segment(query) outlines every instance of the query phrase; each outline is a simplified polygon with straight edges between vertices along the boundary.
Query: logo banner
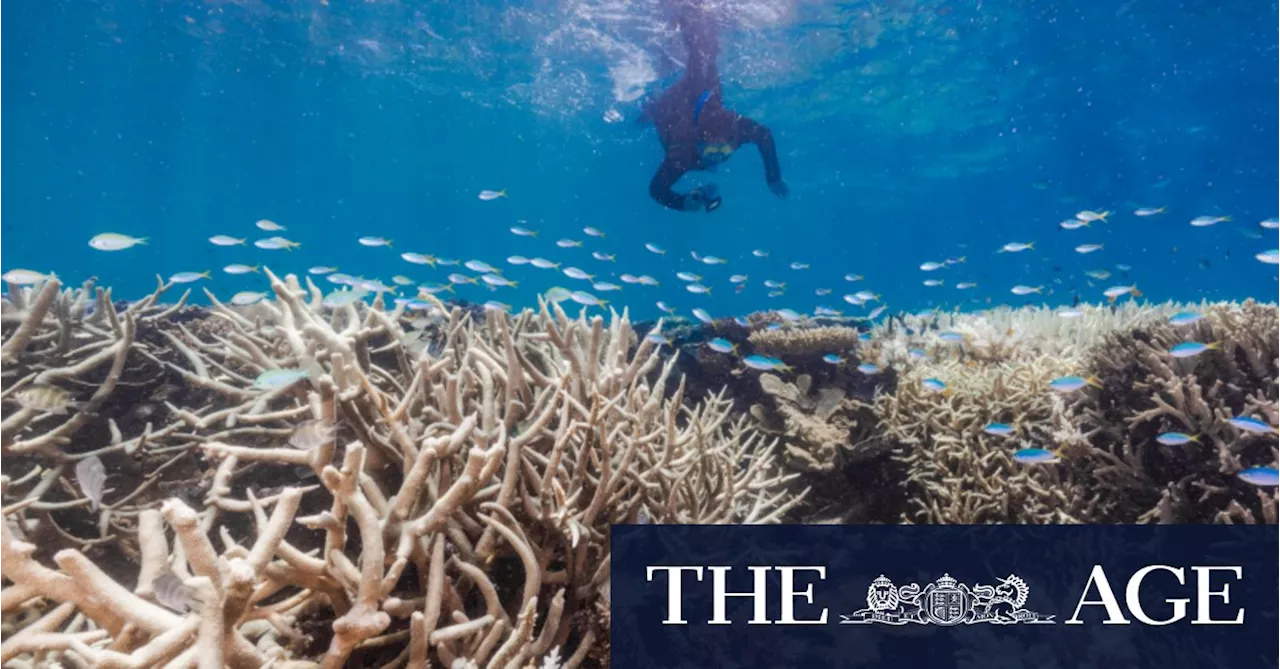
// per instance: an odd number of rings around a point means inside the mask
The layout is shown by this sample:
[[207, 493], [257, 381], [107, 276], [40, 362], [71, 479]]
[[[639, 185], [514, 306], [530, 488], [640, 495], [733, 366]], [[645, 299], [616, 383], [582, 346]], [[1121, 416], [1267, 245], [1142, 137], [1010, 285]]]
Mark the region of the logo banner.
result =
[[905, 667], [1149, 668], [1279, 666], [1280, 540], [1273, 526], [669, 526], [636, 525], [611, 528], [611, 660], [613, 669], [756, 667], [856, 667], [898, 669]]

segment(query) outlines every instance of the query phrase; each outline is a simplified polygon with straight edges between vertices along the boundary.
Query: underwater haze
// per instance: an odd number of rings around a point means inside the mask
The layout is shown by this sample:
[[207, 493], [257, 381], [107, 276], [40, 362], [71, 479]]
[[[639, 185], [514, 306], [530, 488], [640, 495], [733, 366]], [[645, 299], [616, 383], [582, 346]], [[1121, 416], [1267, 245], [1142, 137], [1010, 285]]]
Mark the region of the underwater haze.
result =
[[[893, 310], [1106, 301], [1107, 287], [1136, 285], [1145, 301], [1277, 299], [1276, 245], [1277, 183], [1277, 4], [1094, 0], [1073, 3], [968, 1], [798, 2], [732, 0], [716, 3], [725, 104], [772, 129], [790, 196], [780, 200], [766, 187], [759, 152], [747, 146], [714, 173], [687, 174], [676, 190], [714, 181], [724, 204], [713, 213], [668, 211], [649, 198], [648, 184], [663, 155], [653, 127], [640, 119], [640, 101], [680, 77], [685, 52], [663, 1], [297, 2], [47, 2], [9, 3], [3, 24], [3, 268], [53, 273], [72, 285], [94, 276], [118, 298], [138, 298], [156, 289], [156, 275], [212, 271], [201, 283], [221, 299], [267, 286], [261, 274], [229, 275], [222, 268], [237, 262], [301, 275], [318, 265], [390, 284], [394, 275], [433, 284], [464, 268], [406, 263], [403, 252], [491, 263], [519, 286], [458, 285], [458, 298], [529, 306], [551, 286], [588, 291], [641, 317], [657, 316], [659, 299], [685, 315], [698, 306], [719, 317], [785, 307], [808, 313], [821, 305], [861, 316], [875, 301], [851, 306], [841, 296], [867, 289]], [[506, 264], [512, 255], [544, 258], [622, 287], [607, 293], [552, 269]], [[106, 231], [149, 240], [113, 253], [90, 248], [89, 239]], [[261, 250], [252, 243], [275, 233], [301, 244], [294, 250]], [[1075, 230], [1060, 226], [1087, 210], [1112, 213]], [[698, 273], [711, 294], [689, 293], [678, 271]], [[214, 246], [209, 236], [247, 238], [245, 246]], [[653, 276], [657, 287], [628, 283], [622, 274]], [[392, 248], [358, 244], [365, 235], [389, 238]], [[261, 218], [286, 227], [280, 234], [255, 228]], [[1009, 242], [1035, 243], [1033, 249], [999, 252]], [[1230, 218], [1212, 225], [1191, 225], [1201, 216]], [[513, 225], [536, 230], [536, 238], [511, 234]], [[480, 199], [483, 190], [505, 191], [506, 197]], [[690, 253], [727, 260], [706, 265]]]

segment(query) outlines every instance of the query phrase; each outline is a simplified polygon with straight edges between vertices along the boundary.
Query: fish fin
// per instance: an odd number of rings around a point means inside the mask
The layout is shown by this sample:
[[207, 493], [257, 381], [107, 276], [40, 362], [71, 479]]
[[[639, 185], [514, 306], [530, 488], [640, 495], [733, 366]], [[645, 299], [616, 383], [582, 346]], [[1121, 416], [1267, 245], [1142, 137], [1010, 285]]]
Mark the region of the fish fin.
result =
[[507, 190], [503, 189], [498, 192], [499, 197], [508, 197]]
[[1130, 294], [1135, 297], [1140, 297], [1144, 294], [1134, 285], [1131, 290]]
[[1034, 250], [1035, 248], [1035, 243], [1034, 241], [1027, 244], [1028, 249]]
[[137, 244], [145, 245], [148, 244], [149, 238], [137, 238], [136, 241]]
[[1099, 379], [1095, 376], [1091, 376], [1085, 379], [1085, 383], [1098, 389], [1102, 389], [1103, 387]]

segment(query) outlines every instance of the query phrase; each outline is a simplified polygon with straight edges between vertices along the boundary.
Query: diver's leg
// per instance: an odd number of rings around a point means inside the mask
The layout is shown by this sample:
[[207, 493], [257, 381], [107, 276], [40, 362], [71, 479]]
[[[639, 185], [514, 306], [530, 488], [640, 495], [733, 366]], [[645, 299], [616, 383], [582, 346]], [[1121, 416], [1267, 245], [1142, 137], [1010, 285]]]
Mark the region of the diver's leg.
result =
[[676, 10], [678, 26], [686, 46], [688, 57], [686, 76], [698, 92], [711, 89], [718, 93], [719, 79], [717, 64], [718, 48], [718, 35], [712, 14], [695, 0], [683, 0], [678, 2]]

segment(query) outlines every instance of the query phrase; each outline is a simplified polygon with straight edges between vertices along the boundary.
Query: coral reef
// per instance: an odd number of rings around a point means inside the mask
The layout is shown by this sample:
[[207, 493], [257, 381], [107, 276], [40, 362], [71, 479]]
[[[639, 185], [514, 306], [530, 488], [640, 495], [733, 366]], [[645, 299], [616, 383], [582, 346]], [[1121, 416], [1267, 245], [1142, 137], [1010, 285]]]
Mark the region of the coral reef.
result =
[[[1279, 337], [1275, 304], [1127, 305], [890, 317], [865, 333], [845, 323], [770, 316], [672, 328], [669, 347], [621, 314], [571, 317], [553, 302], [513, 315], [427, 300], [326, 305], [316, 285], [267, 273], [275, 299], [244, 307], [225, 305], [209, 292], [210, 309], [160, 303], [171, 284], [132, 304], [113, 304], [110, 291], [90, 284], [64, 289], [55, 278], [35, 287], [10, 286], [2, 311], [3, 401], [16, 406], [0, 423], [3, 510], [0, 662], [8, 666], [456, 666], [461, 667], [606, 666], [609, 646], [609, 525], [616, 523], [959, 523], [1277, 523], [1275, 490], [1251, 486], [1235, 476], [1246, 467], [1275, 466]], [[756, 352], [783, 357], [790, 368], [763, 372], [743, 366], [741, 356]], [[1014, 457], [1019, 448], [1051, 449], [1061, 461], [1030, 465]], [[1096, 386], [1061, 393], [1048, 382], [1064, 375], [1089, 376]], [[1174, 358], [1169, 349], [1186, 340], [1213, 344], [1196, 357]], [[1176, 447], [1155, 440], [1170, 431], [1193, 437]], [[1189, 309], [1201, 317], [1173, 325], [1168, 316]], [[710, 337], [727, 338], [737, 351], [712, 350]], [[1241, 415], [1260, 420], [1261, 429], [1241, 430]]]
[[[318, 288], [268, 274], [276, 301], [237, 309], [213, 300], [211, 316], [186, 320], [183, 304], [158, 305], [168, 286], [122, 311], [93, 286], [63, 291], [55, 279], [34, 290], [11, 286], [5, 309], [5, 398], [24, 405], [4, 420], [3, 612], [7, 626], [0, 661], [33, 664], [62, 661], [99, 666], [422, 666], [430, 660], [444, 666], [600, 665], [608, 655], [609, 524], [621, 522], [700, 523], [775, 523], [804, 498], [775, 462], [776, 442], [762, 434], [721, 395], [686, 401], [680, 384], [665, 393], [674, 364], [633, 334], [627, 315], [570, 318], [557, 306], [479, 321], [469, 312], [436, 302], [424, 319], [382, 303], [324, 308]], [[106, 491], [71, 476], [90, 457], [107, 463]], [[81, 384], [97, 388], [87, 402], [74, 401]]]

